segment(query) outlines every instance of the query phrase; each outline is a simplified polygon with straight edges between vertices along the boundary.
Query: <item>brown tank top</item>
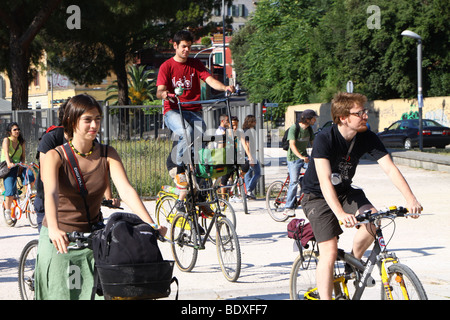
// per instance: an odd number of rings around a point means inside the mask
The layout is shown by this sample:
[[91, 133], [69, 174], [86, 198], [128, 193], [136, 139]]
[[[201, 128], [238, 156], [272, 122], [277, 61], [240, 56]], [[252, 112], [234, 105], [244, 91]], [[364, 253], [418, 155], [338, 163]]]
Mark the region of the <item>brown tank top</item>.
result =
[[[87, 218], [86, 208], [82, 197], [78, 190], [78, 185], [72, 172], [70, 164], [64, 153], [62, 146], [55, 148], [62, 160], [62, 164], [59, 170], [59, 193], [58, 216], [58, 224], [60, 229], [66, 232], [78, 231], [81, 232], [91, 232]], [[109, 177], [109, 173], [106, 154], [107, 146], [100, 144], [94, 151], [90, 158], [88, 169], [84, 169], [82, 173], [88, 193], [87, 198], [87, 202], [89, 206], [90, 219], [92, 224], [98, 223], [101, 217], [100, 212], [101, 202], [104, 196]], [[43, 225], [47, 227], [47, 222], [44, 217]]]

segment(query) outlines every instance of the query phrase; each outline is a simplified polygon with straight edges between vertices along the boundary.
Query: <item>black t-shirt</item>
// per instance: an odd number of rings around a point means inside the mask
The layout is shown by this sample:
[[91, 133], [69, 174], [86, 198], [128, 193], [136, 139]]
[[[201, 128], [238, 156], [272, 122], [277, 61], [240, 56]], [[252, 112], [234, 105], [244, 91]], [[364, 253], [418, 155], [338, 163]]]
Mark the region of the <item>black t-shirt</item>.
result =
[[[67, 142], [64, 136], [64, 127], [57, 127], [54, 129], [44, 134], [41, 139], [38, 146], [37, 151], [46, 154], [50, 150], [54, 149], [54, 148]], [[43, 199], [44, 197], [43, 185], [40, 176], [40, 171], [36, 180], [36, 184], [37, 196]]]
[[360, 159], [366, 152], [378, 160], [388, 153], [383, 144], [375, 133], [369, 130], [356, 134], [354, 143], [350, 153], [348, 153], [352, 143], [345, 140], [339, 131], [337, 125], [334, 125], [321, 131], [315, 138], [312, 153], [312, 158], [304, 175], [302, 192], [307, 193], [312, 193], [318, 196], [323, 196], [321, 190], [315, 166], [314, 158], [324, 158], [330, 161], [332, 173], [340, 176], [342, 182], [334, 186], [338, 195], [343, 195], [350, 187]]

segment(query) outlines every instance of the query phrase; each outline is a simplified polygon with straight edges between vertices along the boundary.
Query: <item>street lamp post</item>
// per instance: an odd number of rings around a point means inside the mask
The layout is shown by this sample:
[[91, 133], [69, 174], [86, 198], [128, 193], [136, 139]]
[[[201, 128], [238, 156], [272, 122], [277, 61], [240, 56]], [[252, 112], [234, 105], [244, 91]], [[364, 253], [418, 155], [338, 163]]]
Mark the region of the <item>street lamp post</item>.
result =
[[401, 33], [401, 35], [418, 40], [417, 51], [417, 67], [418, 89], [418, 96], [419, 118], [419, 147], [422, 152], [423, 150], [423, 136], [422, 113], [423, 102], [422, 81], [422, 38], [417, 34], [408, 30], [406, 30]]

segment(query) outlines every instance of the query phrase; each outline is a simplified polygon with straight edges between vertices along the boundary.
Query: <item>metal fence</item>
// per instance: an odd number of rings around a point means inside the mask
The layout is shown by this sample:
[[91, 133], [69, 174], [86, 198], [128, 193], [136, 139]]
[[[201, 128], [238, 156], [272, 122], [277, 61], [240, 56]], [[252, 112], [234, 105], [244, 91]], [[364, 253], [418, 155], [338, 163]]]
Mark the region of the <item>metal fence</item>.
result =
[[[103, 143], [113, 146], [120, 155], [130, 181], [141, 197], [147, 199], [154, 198], [162, 185], [173, 184], [166, 170], [166, 160], [172, 148], [171, 133], [164, 125], [162, 110], [162, 106], [104, 106], [104, 115], [102, 129], [99, 135], [99, 140]], [[7, 124], [13, 121], [18, 123], [26, 143], [26, 162], [35, 162], [38, 143], [40, 138], [49, 126], [58, 124], [57, 108], [51, 109], [19, 110], [8, 113], [0, 113], [0, 128], [5, 136]], [[212, 107], [204, 106], [203, 117], [210, 133], [218, 127], [220, 114], [226, 113], [225, 103]], [[260, 120], [258, 129], [263, 129], [261, 109], [260, 105], [251, 104], [246, 106], [231, 105], [231, 115], [239, 117], [241, 126], [246, 115], [253, 114]], [[265, 135], [261, 134], [257, 137], [259, 159], [262, 159]], [[258, 186], [257, 193], [261, 192], [262, 187]], [[261, 178], [262, 186], [264, 186], [264, 177]], [[262, 130], [256, 130], [262, 133]]]

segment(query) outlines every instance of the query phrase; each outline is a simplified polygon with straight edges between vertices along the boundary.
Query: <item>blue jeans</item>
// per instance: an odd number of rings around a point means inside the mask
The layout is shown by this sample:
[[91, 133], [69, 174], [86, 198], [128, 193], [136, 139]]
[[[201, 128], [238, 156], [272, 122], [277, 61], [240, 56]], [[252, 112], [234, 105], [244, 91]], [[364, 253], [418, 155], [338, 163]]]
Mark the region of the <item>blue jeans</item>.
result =
[[[4, 179], [4, 196], [15, 196], [17, 193], [17, 180], [19, 167], [15, 167], [11, 168], [10, 172], [8, 174]], [[23, 185], [26, 185], [30, 183], [33, 183], [35, 179], [33, 173], [30, 169], [28, 172], [24, 169], [22, 172], [21, 176], [23, 183]]]
[[261, 170], [259, 162], [257, 162], [254, 166], [250, 165], [248, 170], [244, 177], [244, 181], [246, 186], [247, 192], [252, 192], [256, 187], [258, 180], [261, 175]]
[[[185, 152], [189, 144], [197, 137], [202, 137], [203, 132], [206, 130], [206, 125], [203, 120], [201, 112], [183, 111], [184, 120], [186, 127], [186, 131], [189, 140], [187, 141], [184, 136], [184, 127], [178, 110], [170, 110], [164, 114], [164, 120], [167, 127], [172, 131], [175, 136], [173, 139], [174, 141], [178, 136], [178, 142], [176, 152], [176, 154], [172, 153], [172, 160], [175, 164], [180, 165], [184, 163], [189, 164], [189, 154]], [[198, 146], [194, 145], [197, 149], [201, 145], [202, 139], [199, 139], [200, 143]], [[193, 154], [197, 157], [197, 152]]]
[[300, 159], [297, 160], [293, 161], [287, 161], [288, 165], [288, 170], [290, 181], [287, 196], [285, 207], [285, 209], [294, 209], [297, 192], [297, 188], [299, 181], [299, 177], [302, 166], [303, 168], [304, 160]]

